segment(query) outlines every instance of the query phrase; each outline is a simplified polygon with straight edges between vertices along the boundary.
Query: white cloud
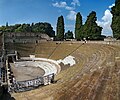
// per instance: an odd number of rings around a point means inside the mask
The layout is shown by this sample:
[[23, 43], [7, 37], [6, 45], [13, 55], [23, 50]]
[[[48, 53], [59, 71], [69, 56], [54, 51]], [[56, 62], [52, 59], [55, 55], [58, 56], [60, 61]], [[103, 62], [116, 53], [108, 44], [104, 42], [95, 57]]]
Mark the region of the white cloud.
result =
[[76, 26], [72, 25], [67, 25], [64, 27], [69, 28], [74, 28]]
[[103, 28], [102, 33], [104, 35], [108, 36], [112, 35], [112, 30], [110, 26], [111, 24], [111, 22], [102, 22], [98, 21], [97, 23], [99, 23], [97, 24]]
[[51, 4], [55, 7], [61, 8], [65, 8], [67, 10], [74, 10], [74, 7], [72, 7], [68, 6], [66, 2], [58, 2]]
[[52, 4], [54, 7], [63, 8], [67, 6], [67, 3], [65, 2], [59, 2], [61, 3], [59, 3], [57, 2]]
[[66, 6], [65, 9], [68, 10], [74, 10], [74, 8], [69, 6]]
[[111, 8], [116, 5], [114, 4], [113, 4], [108, 7]]
[[102, 18], [103, 21], [107, 22], [111, 22], [112, 20], [112, 15], [110, 11], [110, 10], [107, 9], [105, 12], [103, 17]]
[[68, 15], [67, 14], [67, 19], [71, 20], [75, 20], [76, 18], [76, 12], [74, 11], [70, 11]]
[[79, 0], [74, 0], [71, 2], [71, 6], [70, 6], [65, 2], [61, 1], [61, 2], [52, 3], [53, 7], [61, 8], [65, 8], [64, 9], [69, 11], [68, 15], [66, 16], [68, 20], [75, 20], [76, 18], [76, 12], [74, 11], [76, 7], [76, 6], [80, 6], [80, 4]]
[[110, 10], [107, 9], [105, 12], [103, 18], [102, 16], [102, 21], [97, 21], [97, 24], [103, 28], [102, 33], [103, 35], [107, 35], [107, 36], [112, 34], [111, 24], [112, 20], [112, 15], [110, 11]]
[[79, 0], [74, 0], [70, 3], [75, 6], [77, 6], [75, 5], [80, 6], [80, 4]]

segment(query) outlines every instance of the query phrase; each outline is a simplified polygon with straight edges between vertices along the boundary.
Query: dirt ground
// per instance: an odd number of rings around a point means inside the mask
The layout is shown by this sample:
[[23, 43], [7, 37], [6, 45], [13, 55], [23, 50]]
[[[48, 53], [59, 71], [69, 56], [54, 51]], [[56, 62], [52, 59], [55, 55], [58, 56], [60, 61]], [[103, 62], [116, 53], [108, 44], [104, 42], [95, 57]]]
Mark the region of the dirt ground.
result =
[[[55, 77], [56, 83], [42, 87], [40, 87], [37, 89], [25, 92], [19, 93], [13, 93], [12, 96], [17, 100], [120, 100], [120, 59], [119, 61], [120, 55], [120, 46], [109, 45], [105, 44], [89, 44], [89, 43], [81, 45], [82, 44], [73, 44], [61, 43], [54, 51], [50, 57], [48, 58], [53, 59], [62, 59], [69, 55], [74, 56], [77, 63], [73, 66], [70, 67], [66, 65], [64, 69], [62, 64], [62, 71], [58, 74]], [[37, 50], [41, 51], [40, 49]]]
[[44, 74], [44, 70], [38, 67], [30, 66], [23, 66], [15, 67], [13, 64], [12, 69], [12, 70], [17, 81], [21, 81], [33, 79], [41, 76]]

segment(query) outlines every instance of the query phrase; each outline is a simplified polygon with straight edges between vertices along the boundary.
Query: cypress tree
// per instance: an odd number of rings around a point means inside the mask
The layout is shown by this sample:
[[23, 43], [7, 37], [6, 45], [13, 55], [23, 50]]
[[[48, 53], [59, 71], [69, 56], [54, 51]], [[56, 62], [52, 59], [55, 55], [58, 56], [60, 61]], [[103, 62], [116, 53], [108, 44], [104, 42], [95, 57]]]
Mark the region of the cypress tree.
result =
[[96, 22], [97, 18], [96, 16], [96, 12], [94, 11], [92, 11], [88, 16], [86, 21], [82, 30], [83, 33], [82, 33], [84, 37], [82, 38], [88, 38], [93, 40], [94, 39], [99, 39], [101, 36], [102, 27], [98, 26]]
[[113, 15], [111, 27], [113, 31], [113, 36], [118, 39], [120, 39], [120, 0], [116, 0], [115, 4], [116, 5], [112, 7], [112, 11], [111, 12]]
[[58, 16], [57, 25], [56, 31], [57, 33], [57, 37], [56, 35], [57, 40], [64, 40], [64, 30], [65, 32], [64, 25], [64, 19], [62, 15], [59, 17]]
[[6, 22], [6, 27], [8, 27], [8, 22]]
[[81, 34], [80, 30], [82, 26], [82, 17], [79, 11], [76, 15], [76, 19], [75, 28], [75, 39], [79, 40], [80, 38], [80, 34]]

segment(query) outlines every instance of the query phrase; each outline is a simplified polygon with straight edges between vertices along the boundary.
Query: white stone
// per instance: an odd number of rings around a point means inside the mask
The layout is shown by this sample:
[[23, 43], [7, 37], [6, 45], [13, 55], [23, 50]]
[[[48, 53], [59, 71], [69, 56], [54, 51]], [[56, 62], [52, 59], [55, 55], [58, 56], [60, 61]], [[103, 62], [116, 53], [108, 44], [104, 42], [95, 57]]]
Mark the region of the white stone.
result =
[[65, 57], [62, 61], [62, 59], [57, 60], [58, 63], [63, 63], [65, 65], [70, 64], [70, 66], [72, 66], [76, 64], [76, 61], [73, 59], [76, 58], [72, 56], [69, 56]]

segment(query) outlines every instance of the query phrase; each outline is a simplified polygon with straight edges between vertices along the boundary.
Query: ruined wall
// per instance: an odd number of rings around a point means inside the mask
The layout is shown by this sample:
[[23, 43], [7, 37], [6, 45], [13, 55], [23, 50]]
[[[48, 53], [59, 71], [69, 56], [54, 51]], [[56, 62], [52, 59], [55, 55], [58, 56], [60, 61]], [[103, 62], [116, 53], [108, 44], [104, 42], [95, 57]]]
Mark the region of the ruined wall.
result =
[[44, 40], [45, 41], [50, 40], [50, 38], [47, 34], [39, 33], [29, 33], [31, 32], [27, 33], [14, 33], [8, 32], [6, 33], [5, 34], [5, 42], [8, 43], [15, 43], [13, 42], [18, 43], [39, 43], [39, 42]]

